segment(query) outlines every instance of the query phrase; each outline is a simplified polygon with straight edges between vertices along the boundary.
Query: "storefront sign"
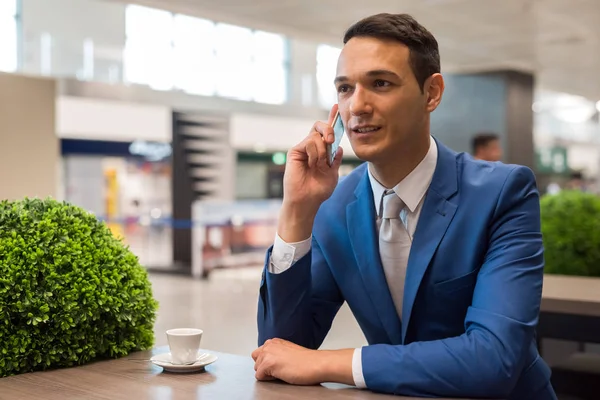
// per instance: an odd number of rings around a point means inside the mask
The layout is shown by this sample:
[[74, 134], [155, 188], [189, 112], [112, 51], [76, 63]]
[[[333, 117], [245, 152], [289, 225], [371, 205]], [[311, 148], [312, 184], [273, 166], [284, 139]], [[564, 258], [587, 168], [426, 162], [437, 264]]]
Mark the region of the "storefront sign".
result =
[[142, 141], [135, 141], [129, 146], [129, 150], [132, 155], [136, 155], [141, 156], [145, 158], [149, 161], [159, 161], [171, 155], [172, 151], [171, 145], [167, 143], [152, 142]]

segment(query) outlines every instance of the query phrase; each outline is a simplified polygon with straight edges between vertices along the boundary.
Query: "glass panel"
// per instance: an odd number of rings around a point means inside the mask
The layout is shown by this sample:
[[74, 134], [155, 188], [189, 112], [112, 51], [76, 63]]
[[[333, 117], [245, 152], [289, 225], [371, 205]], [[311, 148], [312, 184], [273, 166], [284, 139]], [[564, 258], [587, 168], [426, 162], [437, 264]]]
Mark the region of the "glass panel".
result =
[[254, 48], [253, 57], [254, 61], [253, 72], [254, 87], [253, 92], [253, 99], [258, 102], [273, 104], [283, 104], [287, 99], [287, 93], [288, 89], [287, 80], [287, 43], [284, 36], [272, 33], [261, 31], [256, 31], [253, 36], [254, 42]]
[[216, 25], [215, 39], [215, 45], [217, 56], [220, 61], [230, 60], [232, 62], [240, 61], [245, 62], [251, 58], [253, 50], [253, 34], [251, 29], [220, 23]]
[[287, 40], [281, 35], [223, 23], [214, 23], [208, 20], [130, 4], [126, 12], [126, 40], [124, 73], [126, 81], [148, 85], [154, 89], [165, 90], [176, 88], [189, 93], [209, 96], [216, 95], [243, 100], [253, 100], [266, 103], [279, 104], [286, 102], [288, 89], [287, 52]]
[[173, 84], [173, 80], [172, 55], [173, 51], [172, 46], [168, 45], [158, 46], [139, 42], [139, 41], [129, 40], [126, 45], [124, 59], [125, 79], [129, 82], [142, 84], [146, 84], [156, 90], [168, 90], [172, 88]]
[[282, 62], [287, 59], [285, 38], [281, 35], [260, 31], [256, 31], [253, 36], [254, 47], [253, 52], [255, 59], [268, 59], [273, 60], [276, 62]]
[[173, 38], [175, 46], [179, 47], [194, 48], [203, 50], [208, 49], [213, 50], [215, 38], [215, 24], [211, 21], [203, 19], [191, 17], [183, 15], [175, 15], [174, 20], [174, 33]]
[[253, 39], [253, 35], [251, 30], [246, 28], [220, 23], [216, 25], [215, 40], [215, 47], [217, 63], [216, 86], [218, 95], [243, 100], [251, 100], [253, 85], [252, 81], [253, 67], [252, 63]]
[[128, 5], [126, 11], [126, 35], [128, 39], [137, 39], [145, 41], [147, 43], [153, 42], [157, 44], [171, 43], [173, 35], [173, 16], [170, 12], [136, 5]]
[[317, 71], [316, 76], [319, 93], [319, 100], [322, 106], [329, 108], [335, 103], [337, 102], [337, 95], [333, 81], [335, 78], [338, 60], [341, 49], [326, 45], [319, 45], [317, 49]]
[[214, 45], [215, 26], [213, 22], [207, 20], [180, 15], [176, 15], [174, 21], [175, 25], [174, 48], [175, 87], [192, 94], [204, 95], [208, 96], [214, 95], [216, 88], [215, 78], [216, 64]]
[[0, 20], [4, 20], [8, 18], [9, 16], [14, 18], [16, 16], [17, 12], [17, 1], [15, 0], [0, 0]]
[[217, 65], [214, 53], [201, 51], [193, 52], [186, 51], [180, 48], [176, 48], [174, 60], [174, 68], [175, 72], [174, 79], [174, 83], [175, 87], [191, 94], [210, 96], [215, 94], [216, 88], [216, 75]]
[[217, 94], [220, 96], [233, 98], [241, 100], [252, 100], [253, 90], [254, 86], [253, 79], [253, 63], [249, 59], [235, 61], [229, 58], [222, 59], [217, 58], [217, 70], [215, 75]]
[[253, 86], [252, 90], [253, 96], [253, 100], [261, 103], [278, 104], [283, 104], [287, 99], [287, 70], [285, 64], [281, 63], [267, 62], [255, 62], [253, 65], [253, 75], [252, 80]]
[[125, 49], [124, 61], [125, 79], [133, 83], [146, 84], [157, 90], [170, 90], [173, 86], [173, 49], [172, 45], [173, 31], [173, 16], [170, 12], [134, 5], [129, 5], [126, 10], [126, 29], [127, 41]]
[[7, 16], [0, 15], [0, 71], [13, 72], [17, 69], [17, 25], [14, 16]]

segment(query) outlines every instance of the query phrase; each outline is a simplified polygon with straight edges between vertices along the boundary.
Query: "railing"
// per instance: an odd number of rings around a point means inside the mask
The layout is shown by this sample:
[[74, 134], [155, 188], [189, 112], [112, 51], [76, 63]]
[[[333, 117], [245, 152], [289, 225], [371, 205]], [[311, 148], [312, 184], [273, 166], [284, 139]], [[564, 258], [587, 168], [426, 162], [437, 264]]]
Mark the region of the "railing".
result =
[[106, 219], [100, 216], [116, 236], [123, 238], [124, 242], [139, 259], [142, 265], [152, 270], [176, 271], [173, 260], [173, 231], [179, 229], [192, 230], [192, 258], [191, 275], [195, 277], [207, 277], [213, 269], [262, 265], [266, 250], [272, 245], [276, 233], [277, 221], [281, 200], [225, 201], [198, 201], [194, 203], [192, 211], [192, 220], [175, 220], [168, 216], [148, 216]]
[[[90, 38], [76, 39], [54, 36], [49, 33], [42, 33], [25, 39], [22, 49], [23, 56], [19, 71], [26, 74], [67, 78], [75, 78], [79, 80], [112, 84], [133, 84], [142, 85], [158, 91], [177, 91], [194, 95], [213, 96], [271, 104], [285, 104], [289, 98], [289, 66], [275, 59], [272, 64], [268, 60], [259, 65], [247, 60], [225, 59], [217, 59], [216, 55], [203, 57], [193, 54], [178, 54], [162, 51], [158, 48], [136, 49], [127, 49], [125, 44], [103, 44]], [[245, 74], [224, 75], [227, 70], [244, 71]]]
[[124, 50], [123, 46], [104, 46], [91, 39], [78, 40], [58, 37], [46, 32], [35, 36], [24, 38], [22, 64], [20, 68], [20, 72], [37, 75], [59, 77], [67, 77], [107, 83], [124, 83], [124, 74], [123, 70]]

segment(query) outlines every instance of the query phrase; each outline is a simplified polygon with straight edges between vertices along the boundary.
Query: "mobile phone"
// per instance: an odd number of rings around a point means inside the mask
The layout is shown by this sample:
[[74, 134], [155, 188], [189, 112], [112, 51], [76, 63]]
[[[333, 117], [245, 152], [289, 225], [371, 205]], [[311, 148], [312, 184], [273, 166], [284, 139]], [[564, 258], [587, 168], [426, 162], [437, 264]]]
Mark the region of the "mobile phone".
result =
[[330, 166], [332, 165], [340, 145], [341, 140], [343, 136], [345, 130], [339, 110], [335, 116], [332, 125], [334, 132], [334, 142], [327, 145], [327, 152], [328, 162]]

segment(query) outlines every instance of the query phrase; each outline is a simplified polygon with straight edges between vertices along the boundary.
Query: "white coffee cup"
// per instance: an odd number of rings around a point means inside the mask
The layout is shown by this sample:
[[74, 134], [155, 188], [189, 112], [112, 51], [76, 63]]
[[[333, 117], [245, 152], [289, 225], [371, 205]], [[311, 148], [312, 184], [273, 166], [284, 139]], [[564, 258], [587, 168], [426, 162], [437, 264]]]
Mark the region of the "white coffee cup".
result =
[[199, 329], [189, 328], [178, 328], [176, 329], [171, 329], [166, 331], [167, 338], [170, 349], [171, 357], [171, 362], [174, 364], [190, 364], [195, 362], [199, 356], [200, 345], [203, 331]]

